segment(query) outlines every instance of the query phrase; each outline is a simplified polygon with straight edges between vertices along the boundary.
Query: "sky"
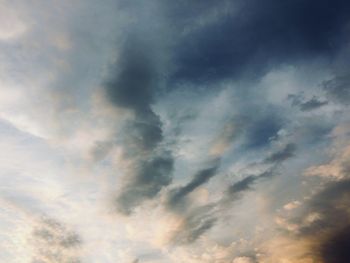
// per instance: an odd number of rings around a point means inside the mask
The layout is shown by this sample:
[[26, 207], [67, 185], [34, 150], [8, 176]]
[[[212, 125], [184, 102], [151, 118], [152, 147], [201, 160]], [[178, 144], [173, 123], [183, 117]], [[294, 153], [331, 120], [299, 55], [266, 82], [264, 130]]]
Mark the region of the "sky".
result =
[[0, 0], [0, 196], [0, 262], [13, 263], [344, 263], [350, 262], [350, 7], [349, 0], [144, 0]]

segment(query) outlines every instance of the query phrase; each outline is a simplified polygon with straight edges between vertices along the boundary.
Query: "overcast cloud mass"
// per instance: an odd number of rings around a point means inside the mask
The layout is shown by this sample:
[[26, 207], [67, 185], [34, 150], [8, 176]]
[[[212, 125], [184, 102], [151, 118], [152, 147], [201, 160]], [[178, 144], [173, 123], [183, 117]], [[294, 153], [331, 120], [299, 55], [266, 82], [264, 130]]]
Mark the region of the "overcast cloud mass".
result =
[[0, 0], [0, 262], [9, 263], [325, 263], [350, 263], [350, 2], [346, 0], [142, 0], [63, 0], [57, 1], [35, 0]]

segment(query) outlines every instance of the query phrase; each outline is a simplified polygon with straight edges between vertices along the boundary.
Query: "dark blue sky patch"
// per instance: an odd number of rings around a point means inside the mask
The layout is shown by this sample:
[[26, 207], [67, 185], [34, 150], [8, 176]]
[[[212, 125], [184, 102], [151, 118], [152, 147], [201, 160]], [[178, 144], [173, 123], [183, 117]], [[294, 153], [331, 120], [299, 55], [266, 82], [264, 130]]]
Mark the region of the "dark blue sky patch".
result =
[[246, 147], [249, 148], [257, 148], [262, 147], [270, 143], [271, 140], [276, 136], [278, 132], [283, 126], [283, 125], [282, 121], [278, 118], [274, 116], [267, 116], [260, 119], [253, 121], [249, 126], [248, 124], [246, 135]]
[[341, 32], [347, 21], [349, 21], [350, 3], [344, 0], [298, 1], [293, 0], [281, 1], [274, 0], [264, 1], [250, 0], [252, 1], [235, 1], [233, 7], [239, 10], [226, 15], [219, 21], [203, 27], [199, 30], [181, 39], [177, 47], [174, 51], [174, 62], [177, 67], [172, 79], [173, 81], [180, 80], [194, 82], [213, 81], [223, 78], [238, 77], [246, 71], [250, 72], [250, 77], [255, 75], [259, 76], [271, 68], [277, 66], [281, 63], [292, 63], [296, 60], [310, 58], [320, 55], [331, 56], [339, 46]]

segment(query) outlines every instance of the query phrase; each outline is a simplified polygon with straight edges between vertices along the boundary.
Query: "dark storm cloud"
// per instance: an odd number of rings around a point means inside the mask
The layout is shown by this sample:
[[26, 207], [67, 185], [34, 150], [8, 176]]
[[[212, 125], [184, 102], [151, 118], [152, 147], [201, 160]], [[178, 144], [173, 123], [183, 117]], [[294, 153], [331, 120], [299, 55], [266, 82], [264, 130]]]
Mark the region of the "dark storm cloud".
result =
[[[349, 20], [350, 4], [347, 0], [306, 0], [288, 0], [284, 1], [270, 0], [262, 2], [258, 0], [230, 1], [231, 5], [227, 5], [228, 11], [214, 22], [204, 26], [181, 39], [174, 53], [174, 62], [177, 68], [172, 80], [176, 81], [181, 80], [193, 82], [218, 80], [224, 78], [241, 77], [244, 72], [251, 78], [257, 77], [272, 68], [282, 63], [292, 63], [297, 60], [303, 60], [321, 55], [330, 56], [338, 49], [342, 41], [343, 30]], [[211, 7], [209, 2], [205, 0], [198, 11], [205, 13], [206, 9]], [[184, 3], [181, 11], [186, 14], [187, 7]], [[180, 11], [173, 11], [180, 14]]]
[[169, 155], [165, 153], [163, 156], [152, 157], [152, 159], [139, 163], [136, 171], [132, 178], [129, 178], [130, 181], [123, 187], [116, 200], [117, 210], [125, 214], [130, 214], [134, 208], [140, 205], [144, 200], [153, 198], [157, 195], [161, 188], [170, 184], [172, 180], [173, 158]]
[[323, 88], [326, 92], [329, 98], [337, 102], [345, 105], [349, 105], [350, 103], [350, 74], [345, 74], [337, 76], [336, 77], [330, 80], [326, 81], [322, 84]]
[[301, 111], [305, 111], [305, 112], [314, 110], [322, 107], [328, 104], [328, 101], [324, 100], [321, 100], [315, 96], [308, 100], [305, 100], [302, 95], [298, 95], [290, 94], [292, 95], [288, 95], [288, 99], [291, 100], [292, 104], [292, 106], [298, 107]]
[[174, 208], [182, 202], [185, 197], [197, 188], [203, 184], [209, 181], [216, 173], [218, 168], [218, 164], [213, 165], [215, 166], [201, 170], [196, 173], [191, 181], [184, 186], [172, 190], [169, 194], [169, 198], [167, 202], [167, 204], [170, 208]]

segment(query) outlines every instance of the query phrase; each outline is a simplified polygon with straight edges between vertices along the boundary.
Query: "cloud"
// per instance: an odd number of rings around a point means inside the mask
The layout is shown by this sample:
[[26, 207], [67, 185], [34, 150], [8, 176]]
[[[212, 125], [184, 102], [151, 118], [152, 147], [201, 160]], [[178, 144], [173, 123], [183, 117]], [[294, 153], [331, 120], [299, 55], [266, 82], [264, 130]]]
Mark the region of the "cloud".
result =
[[211, 213], [213, 213], [212, 208], [213, 210], [213, 205], [207, 205], [199, 207], [193, 209], [184, 216], [180, 225], [176, 230], [171, 238], [171, 243], [176, 244], [180, 244], [184, 245], [189, 244], [194, 242], [210, 229], [212, 228], [217, 220], [216, 216]]
[[235, 139], [236, 139], [242, 134], [243, 126], [240, 121], [231, 120], [226, 123], [225, 124], [220, 133], [218, 137], [214, 140], [210, 149], [210, 154], [217, 157], [220, 157], [225, 154], [225, 153], [230, 147]]
[[321, 101], [316, 98], [317, 97], [313, 97], [313, 98], [307, 101], [300, 104], [300, 107], [301, 111], [310, 111], [319, 108], [328, 104], [328, 102], [326, 101]]
[[232, 262], [233, 263], [252, 263], [255, 261], [251, 258], [247, 257], [239, 257], [235, 258]]
[[[221, 106], [227, 112], [221, 112], [219, 116], [214, 115], [213, 117], [219, 118], [217, 132], [211, 135], [213, 138], [210, 142], [209, 154], [213, 157], [220, 158], [230, 153], [233, 149], [241, 151], [250, 150], [248, 151], [261, 150], [270, 145], [278, 136], [279, 131], [283, 129], [286, 124], [284, 117], [283, 109], [277, 105], [267, 104], [260, 104], [259, 99], [249, 91], [245, 94], [235, 94], [235, 91], [228, 89], [220, 92], [223, 101], [217, 100], [220, 105], [213, 105], [213, 107], [219, 107], [225, 103], [229, 104]], [[206, 129], [213, 129], [210, 126]], [[232, 107], [232, 113], [230, 111]]]
[[116, 201], [116, 205], [119, 212], [126, 214], [130, 214], [134, 208], [140, 205], [144, 201], [155, 197], [163, 187], [169, 185], [172, 180], [171, 176], [173, 168], [173, 160], [171, 156], [167, 156], [165, 153], [164, 156], [157, 156], [143, 162], [137, 163], [136, 171], [134, 173], [131, 177], [126, 179], [127, 181], [126, 185], [123, 186], [121, 190], [118, 194]]
[[288, 94], [288, 99], [292, 101], [292, 106], [300, 107], [299, 108], [300, 110], [306, 112], [314, 110], [322, 107], [328, 104], [328, 101], [324, 100], [320, 100], [318, 97], [314, 96], [310, 99], [309, 100], [305, 100], [301, 95], [294, 95], [290, 94], [289, 96]]
[[42, 218], [37, 224], [34, 229], [31, 236], [30, 241], [35, 251], [35, 254], [31, 262], [35, 263], [44, 262], [52, 263], [59, 262], [71, 262], [77, 263], [81, 262], [79, 258], [79, 251], [82, 244], [82, 240], [78, 234], [68, 229], [63, 225], [55, 220], [48, 218]]
[[[1, 10], [0, 13], [0, 40], [3, 41], [11, 41], [15, 40], [23, 35], [28, 29], [26, 22], [22, 20], [21, 16], [21, 14], [23, 18], [23, 14], [17, 10], [15, 6], [9, 5], [9, 3], [5, 4], [4, 3], [0, 3]], [[28, 24], [29, 20], [27, 23]]]
[[169, 152], [163, 154], [165, 156], [158, 156], [156, 150], [159, 143], [163, 140], [162, 125], [158, 115], [153, 112], [151, 105], [154, 101], [154, 97], [156, 92], [159, 78], [156, 67], [156, 63], [151, 53], [149, 44], [143, 42], [141, 36], [131, 34], [126, 40], [121, 49], [121, 57], [119, 57], [115, 65], [111, 67], [109, 79], [105, 81], [104, 86], [106, 90], [106, 95], [109, 100], [115, 107], [122, 108], [129, 110], [134, 114], [134, 118], [129, 119], [126, 123], [123, 133], [123, 141], [125, 156], [133, 162], [132, 173], [116, 199], [118, 211], [128, 214], [136, 207], [147, 199], [154, 198], [161, 189], [172, 181], [173, 160]]
[[147, 150], [145, 151], [154, 149], [159, 142], [163, 139], [162, 133], [161, 124], [159, 117], [151, 113], [148, 116], [145, 112], [140, 119], [137, 119], [128, 124], [125, 132], [128, 133], [128, 138], [130, 135], [130, 140], [134, 143], [137, 148]]
[[[273, 165], [265, 171], [257, 174], [250, 175], [228, 187], [223, 197], [218, 201], [207, 205], [191, 208], [185, 212], [183, 223], [176, 231], [176, 233], [172, 239], [176, 243], [193, 243], [202, 235], [212, 228], [222, 215], [229, 205], [234, 201], [239, 200], [246, 191], [251, 190], [254, 185], [261, 180], [267, 179], [274, 176], [277, 172], [278, 165], [284, 161], [294, 156], [295, 146], [294, 144], [287, 144], [283, 150], [274, 153], [264, 162], [272, 163]], [[183, 194], [187, 194], [187, 190], [198, 182], [197, 176], [186, 186], [172, 193], [170, 201], [174, 202], [174, 201], [178, 202], [179, 198], [183, 198]], [[205, 172], [209, 178], [212, 176], [216, 168], [214, 167], [200, 172], [197, 175], [202, 175], [201, 172]], [[202, 183], [206, 177], [202, 178], [199, 182]], [[176, 205], [178, 203], [174, 203], [171, 207]]]
[[346, 105], [349, 105], [350, 101], [350, 75], [348, 74], [345, 74], [334, 77], [333, 79], [325, 81], [321, 84], [326, 93], [328, 97], [336, 102]]
[[265, 162], [268, 163], [279, 163], [284, 161], [294, 156], [296, 149], [296, 145], [292, 143], [288, 143], [284, 148], [277, 152], [273, 153], [265, 159]]
[[283, 162], [290, 158], [294, 157], [294, 154], [296, 149], [296, 145], [292, 143], [288, 143], [284, 148], [273, 153], [268, 156], [263, 162], [264, 163], [272, 164], [273, 165], [261, 173], [250, 175], [239, 181], [233, 184], [228, 188], [227, 193], [228, 194], [227, 198], [230, 200], [236, 200], [244, 192], [251, 189], [252, 186], [257, 182], [263, 179], [266, 179], [272, 177], [276, 174], [278, 166]]
[[[294, 144], [290, 143], [285, 146], [282, 150], [273, 153], [262, 163], [266, 162], [272, 164], [272, 166], [268, 167], [265, 171], [255, 174], [250, 175], [229, 186], [220, 200], [201, 206], [195, 207], [191, 207], [186, 211], [181, 211], [184, 216], [182, 225], [176, 229], [176, 233], [172, 239], [176, 243], [193, 243], [202, 235], [211, 229], [226, 211], [232, 202], [237, 201], [243, 196], [246, 191], [251, 190], [254, 185], [260, 181], [275, 176], [278, 171], [278, 168], [280, 164], [288, 159], [293, 157], [296, 148]], [[214, 175], [217, 167], [214, 167], [198, 172], [193, 180], [185, 186], [173, 192], [170, 192], [170, 199], [167, 204], [172, 208], [176, 206], [187, 193], [199, 184], [205, 182]]]
[[154, 101], [155, 92], [158, 84], [157, 80], [158, 76], [154, 59], [151, 54], [150, 47], [142, 41], [140, 36], [130, 36], [123, 44], [121, 51], [121, 57], [117, 60], [116, 65], [111, 67], [109, 79], [106, 80], [104, 84], [106, 91], [106, 95], [113, 105], [117, 107], [128, 109], [132, 111], [135, 115], [135, 119], [130, 122], [126, 132], [135, 132], [132, 136], [132, 140], [138, 140], [139, 147], [148, 150], [152, 150], [162, 139], [161, 123], [159, 117], [151, 110], [151, 105]]
[[142, 114], [143, 111], [150, 111], [150, 105], [154, 99], [154, 90], [157, 84], [157, 73], [154, 58], [151, 54], [150, 48], [141, 37], [135, 36], [129, 36], [121, 49], [121, 54], [117, 61], [117, 64], [111, 68], [110, 79], [106, 80], [105, 84], [107, 95], [111, 102], [117, 106], [133, 110], [137, 114]]
[[[349, 180], [345, 180], [341, 181], [327, 184], [326, 185], [323, 190], [316, 194], [306, 206], [309, 211], [320, 214], [319, 220], [311, 221], [312, 223], [306, 226], [300, 230], [302, 234], [308, 235], [310, 233], [323, 229], [324, 231], [335, 228], [340, 227], [344, 224], [346, 225], [347, 219], [350, 215], [347, 207], [350, 185]], [[341, 219], [342, 224], [336, 224], [334, 223]]]
[[350, 189], [350, 182], [347, 180], [328, 184], [322, 191], [314, 196], [309, 205], [309, 209], [320, 214], [320, 218], [314, 221], [308, 226], [305, 227], [300, 230], [302, 236], [305, 236], [311, 238], [315, 235], [320, 236], [316, 246], [315, 247], [315, 251], [316, 255], [319, 255], [323, 262], [345, 262], [350, 259], [350, 255], [346, 249], [349, 245], [349, 229], [350, 225], [348, 224], [350, 217], [349, 205]]
[[256, 175], [251, 175], [229, 186], [227, 193], [227, 200], [233, 201], [238, 199], [242, 194], [244, 192], [251, 189], [252, 186], [259, 180], [271, 177], [274, 175], [274, 169], [271, 169]]
[[218, 163], [217, 162], [214, 166], [198, 171], [194, 176], [190, 182], [189, 182], [185, 185], [174, 189], [170, 191], [169, 196], [167, 202], [167, 206], [170, 208], [175, 208], [179, 205], [180, 205], [186, 196], [203, 184], [209, 181], [212, 177], [216, 175], [218, 167]]
[[[350, 212], [348, 208], [349, 204], [350, 184], [348, 179], [343, 181], [333, 182], [325, 184], [322, 188], [297, 209], [301, 212], [295, 214], [288, 219], [281, 219], [280, 225], [289, 231], [280, 233], [278, 239], [270, 241], [275, 245], [269, 255], [265, 255], [262, 259], [269, 261], [282, 258], [290, 260], [294, 262], [304, 262], [308, 260], [325, 263], [332, 262], [347, 262], [350, 258], [347, 248], [349, 245], [349, 223]], [[274, 243], [279, 241], [280, 244]]]
[[300, 201], [294, 201], [289, 203], [288, 203], [282, 207], [284, 208], [284, 209], [289, 211], [290, 210], [296, 209], [297, 208], [301, 205]]
[[91, 0], [73, 2], [62, 0], [50, 5], [44, 1], [0, 3], [0, 44], [3, 51], [0, 55], [0, 117], [15, 126], [0, 124], [2, 197], [18, 204], [28, 214], [34, 213], [47, 214], [58, 220], [47, 219], [27, 221], [16, 214], [16, 209], [5, 209], [5, 216], [0, 218], [0, 232], [5, 232], [5, 239], [0, 241], [0, 261], [78, 262], [92, 259], [101, 262], [183, 262], [187, 263], [256, 262], [285, 262], [340, 261], [336, 256], [348, 257], [341, 247], [347, 247], [349, 214], [348, 195], [349, 153], [347, 128], [339, 141], [334, 128], [348, 123], [348, 30], [350, 5], [344, 0], [284, 0], [240, 0], [146, 1], [105, 0], [101, 5]]
[[330, 161], [323, 164], [317, 165], [312, 166], [306, 169], [304, 173], [307, 176], [317, 176], [338, 180], [344, 179], [349, 177], [350, 173], [348, 162], [350, 159], [350, 149], [347, 145], [347, 147], [338, 150], [335, 154]]

